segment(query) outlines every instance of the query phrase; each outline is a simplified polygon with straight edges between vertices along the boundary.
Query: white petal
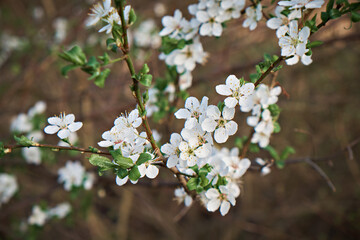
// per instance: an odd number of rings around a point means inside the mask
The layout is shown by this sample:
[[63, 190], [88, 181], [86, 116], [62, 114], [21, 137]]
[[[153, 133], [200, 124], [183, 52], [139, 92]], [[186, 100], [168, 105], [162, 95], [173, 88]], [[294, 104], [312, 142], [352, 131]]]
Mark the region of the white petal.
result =
[[159, 170], [156, 166], [152, 165], [149, 165], [146, 171], [146, 176], [151, 179], [152, 179], [156, 178], [157, 174], [158, 176]]
[[48, 134], [54, 134], [59, 131], [60, 128], [58, 126], [50, 125], [46, 127], [45, 126], [44, 132]]
[[101, 147], [109, 147], [114, 145], [114, 143], [109, 141], [102, 141], [98, 142], [98, 145]]
[[213, 212], [217, 210], [220, 206], [220, 199], [216, 198], [218, 199], [213, 199], [208, 202], [207, 205], [207, 210], [211, 212]]
[[220, 212], [222, 216], [226, 215], [228, 212], [230, 208], [230, 203], [227, 201], [222, 201], [220, 208]]
[[237, 90], [240, 86], [240, 82], [238, 78], [234, 75], [229, 75], [226, 80], [226, 85], [230, 87], [233, 90]]
[[222, 84], [221, 85], [217, 85], [216, 88], [216, 92], [221, 95], [227, 96], [232, 94], [232, 93], [229, 86]]
[[180, 109], [174, 114], [177, 119], [186, 119], [190, 117], [191, 116], [191, 112], [190, 114], [189, 110], [183, 108], [181, 109]]
[[185, 102], [185, 108], [193, 110], [194, 109], [195, 109], [199, 108], [200, 104], [199, 100], [197, 98], [193, 97], [189, 97]]
[[220, 194], [218, 190], [214, 188], [210, 188], [205, 194], [205, 196], [209, 199], [217, 198], [221, 195]]
[[215, 119], [219, 119], [221, 114], [221, 113], [218, 107], [213, 105], [209, 105], [211, 106], [208, 106], [206, 113], [208, 117]]
[[229, 120], [233, 119], [235, 114], [235, 108], [230, 108], [226, 106], [225, 106], [223, 110], [222, 114], [224, 118], [224, 119]]
[[238, 127], [237, 123], [233, 121], [230, 121], [226, 123], [225, 126], [227, 133], [229, 136], [233, 135], [237, 132], [238, 128]]
[[72, 123], [73, 121], [74, 123], [75, 118], [74, 114], [69, 114], [65, 116], [65, 122], [67, 125]]
[[59, 125], [63, 122], [62, 121], [59, 117], [52, 117], [48, 118], [48, 123], [54, 125]]
[[59, 138], [64, 139], [69, 137], [70, 133], [71, 132], [67, 129], [62, 129], [57, 133], [59, 134], [57, 134]]
[[121, 178], [117, 176], [116, 179], [116, 184], [120, 186], [124, 185], [128, 180], [128, 176], [124, 177], [126, 178], [121, 179]]
[[223, 127], [219, 127], [221, 128], [216, 129], [214, 133], [214, 138], [217, 143], [222, 143], [226, 142], [229, 136], [225, 128]]
[[218, 37], [221, 36], [223, 28], [222, 30], [222, 27], [220, 23], [213, 23], [213, 30], [212, 28], [213, 35]]
[[72, 132], [74, 132], [80, 129], [83, 125], [83, 123], [81, 122], [73, 122], [75, 123], [71, 123], [68, 127], [68, 129]]
[[278, 29], [282, 24], [282, 19], [278, 18], [272, 18], [268, 20], [266, 24], [268, 28], [269, 27], [271, 29]]
[[239, 102], [236, 98], [232, 97], [229, 97], [224, 100], [225, 105], [229, 108], [234, 108], [237, 104]]
[[210, 118], [206, 118], [201, 125], [202, 129], [205, 131], [209, 132], [213, 132], [215, 129], [217, 125], [217, 123], [214, 119]]

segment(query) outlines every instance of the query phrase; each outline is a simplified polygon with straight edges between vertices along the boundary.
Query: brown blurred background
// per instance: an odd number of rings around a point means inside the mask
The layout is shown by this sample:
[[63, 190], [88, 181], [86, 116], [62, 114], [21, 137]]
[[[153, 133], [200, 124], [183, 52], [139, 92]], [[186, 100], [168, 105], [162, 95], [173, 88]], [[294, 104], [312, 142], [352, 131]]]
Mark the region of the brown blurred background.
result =
[[[69, 219], [48, 222], [38, 236], [39, 239], [232, 239], [360, 239], [360, 187], [359, 144], [348, 151], [340, 152], [354, 140], [360, 138], [360, 78], [360, 41], [359, 24], [351, 24], [348, 16], [330, 22], [309, 39], [325, 41], [323, 45], [313, 50], [313, 63], [309, 66], [302, 65], [286, 66], [280, 71], [277, 79], [288, 94], [280, 96], [279, 106], [283, 109], [279, 120], [283, 131], [272, 136], [272, 145], [280, 150], [289, 145], [298, 151], [291, 158], [316, 157], [329, 157], [318, 164], [336, 186], [336, 193], [331, 190], [322, 176], [306, 163], [291, 164], [282, 170], [272, 169], [271, 174], [263, 177], [257, 172], [248, 172], [243, 179], [242, 193], [228, 215], [223, 217], [218, 213], [209, 213], [196, 202], [188, 212], [173, 200], [173, 187], [154, 188], [141, 185], [118, 187], [112, 174], [99, 179], [94, 189], [71, 200], [74, 210]], [[88, 55], [103, 55], [105, 35], [96, 33], [96, 29], [86, 29], [83, 23], [93, 1], [67, 0], [39, 0], [25, 1], [2, 0], [0, 4], [0, 32], [21, 38], [25, 45], [11, 51], [0, 67], [0, 140], [9, 143], [13, 142], [9, 129], [11, 117], [26, 111], [38, 100], [43, 100], [48, 104], [47, 117], [63, 111], [76, 114], [77, 120], [84, 121], [84, 127], [79, 132], [82, 146], [96, 146], [101, 139], [101, 133], [111, 128], [113, 120], [122, 112], [133, 109], [135, 104], [128, 87], [131, 82], [125, 64], [121, 62], [112, 66], [112, 71], [103, 90], [96, 87], [83, 72], [77, 70], [70, 73], [68, 79], [60, 75], [60, 68], [66, 64], [57, 57], [58, 52], [76, 44], [85, 48]], [[190, 94], [199, 98], [205, 95], [209, 96], [211, 104], [215, 104], [223, 98], [215, 93], [215, 86], [223, 82], [230, 73], [248, 79], [256, 63], [260, 62], [264, 53], [279, 54], [280, 50], [274, 31], [267, 28], [263, 20], [253, 32], [242, 28], [242, 19], [230, 22], [220, 39], [202, 37], [204, 48], [211, 54], [206, 66], [197, 66]], [[69, 195], [56, 181], [58, 168], [68, 160], [80, 160], [91, 169], [83, 155], [70, 156], [64, 153], [56, 154], [57, 163], [45, 163], [40, 166], [26, 165], [18, 153], [0, 160], [0, 170], [17, 175], [20, 188], [18, 195], [0, 208], [0, 239], [18, 239], [18, 225], [31, 214], [31, 206], [45, 200], [50, 205], [69, 199]], [[164, 3], [167, 15], [173, 15], [173, 11], [178, 8], [188, 17], [186, 6], [195, 1], [145, 1], [135, 0], [130, 2], [140, 19], [154, 18], [161, 30], [161, 17], [154, 16], [155, 3]], [[60, 18], [66, 19], [67, 30], [65, 38], [59, 42], [54, 41], [54, 22]], [[152, 74], [157, 78], [164, 69], [164, 64], [157, 59], [158, 52], [154, 51], [148, 61]], [[172, 182], [176, 181], [166, 170], [162, 169], [155, 183]], [[240, 126], [239, 136], [248, 135], [249, 129], [245, 123], [245, 114], [238, 118]], [[162, 143], [168, 142], [169, 132], [161, 125], [151, 125], [162, 134]], [[46, 141], [55, 145], [58, 141], [56, 136], [47, 136]], [[179, 131], [183, 122], [179, 121], [172, 131]], [[267, 153], [249, 155], [252, 159], [256, 156], [269, 157]], [[137, 62], [136, 69], [140, 69], [142, 62]]]

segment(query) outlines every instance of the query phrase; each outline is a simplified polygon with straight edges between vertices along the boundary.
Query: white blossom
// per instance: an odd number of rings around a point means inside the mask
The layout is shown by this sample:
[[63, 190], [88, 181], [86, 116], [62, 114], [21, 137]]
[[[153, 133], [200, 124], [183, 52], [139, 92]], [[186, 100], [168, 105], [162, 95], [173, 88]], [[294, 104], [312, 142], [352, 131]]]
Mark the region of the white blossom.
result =
[[235, 134], [238, 128], [238, 124], [230, 119], [233, 119], [235, 114], [235, 109], [233, 108], [229, 108], [225, 106], [222, 112], [222, 115], [218, 107], [213, 105], [210, 105], [207, 109], [206, 113], [207, 117], [202, 123], [202, 129], [208, 132], [214, 132], [214, 137], [215, 141], [219, 143], [223, 143], [227, 141], [228, 137]]
[[[300, 32], [298, 32], [298, 21], [294, 20], [290, 22], [289, 27], [289, 36], [284, 36], [279, 39], [279, 45], [281, 48], [281, 55], [287, 57], [295, 55], [296, 59], [293, 59], [289, 61], [286, 62], [289, 64], [294, 64], [298, 62], [299, 58], [303, 56], [310, 50], [306, 49], [306, 45], [308, 41], [308, 37], [310, 36], [310, 28], [306, 26], [302, 28]], [[307, 61], [304, 62], [307, 63]]]
[[223, 28], [222, 27], [221, 23], [224, 22], [223, 10], [218, 6], [217, 5], [213, 5], [213, 6], [209, 8], [205, 11], [197, 11], [196, 16], [197, 20], [202, 23], [200, 27], [200, 35], [205, 36], [214, 36], [218, 37], [221, 36]]
[[42, 210], [39, 205], [35, 205], [32, 209], [32, 211], [31, 215], [28, 219], [28, 224], [31, 225], [43, 226], [44, 225], [46, 221], [48, 216], [46, 211]]
[[310, 9], [321, 8], [325, 1], [323, 0], [291, 0], [287, 1], [280, 1], [277, 3], [281, 6], [290, 7], [290, 9], [296, 9], [303, 8]]
[[3, 203], [7, 203], [14, 195], [18, 190], [18, 184], [15, 176], [8, 174], [4, 173], [0, 173], [0, 208]]
[[277, 29], [276, 34], [278, 38], [280, 38], [284, 36], [289, 30], [288, 26], [291, 20], [298, 19], [296, 18], [301, 18], [301, 11], [299, 10], [294, 10], [287, 16], [281, 13], [286, 9], [284, 7], [278, 6], [277, 6], [275, 10], [275, 17], [269, 19], [266, 24], [269, 28], [273, 29]]
[[209, 200], [206, 206], [208, 211], [214, 212], [215, 211], [220, 208], [220, 212], [222, 216], [226, 215], [227, 214], [229, 210], [231, 205], [235, 206], [236, 202], [234, 192], [229, 186], [223, 186], [223, 185], [218, 188], [220, 189], [210, 188], [205, 194], [206, 198]]
[[188, 195], [184, 189], [185, 188], [176, 188], [174, 192], [175, 198], [178, 203], [180, 203], [184, 202], [185, 206], [189, 207], [192, 203], [192, 197]]
[[93, 12], [89, 13], [89, 16], [85, 23], [87, 27], [94, 25], [102, 18], [106, 16], [111, 12], [112, 12], [114, 8], [111, 5], [111, 0], [103, 0], [103, 4], [99, 3], [95, 4], [91, 10]]
[[[84, 185], [84, 180], [87, 179], [91, 181], [93, 181], [94, 178], [86, 172], [84, 167], [77, 161], [75, 162], [67, 161], [65, 167], [59, 169], [58, 172], [59, 177], [58, 178], [58, 182], [60, 183], [64, 183], [64, 186], [65, 190], [69, 191], [74, 187], [80, 187]], [[91, 188], [92, 184], [93, 183], [89, 182], [87, 184], [87, 189]]]
[[59, 115], [61, 116], [59, 117], [52, 117], [48, 118], [48, 123], [51, 124], [46, 127], [45, 126], [44, 132], [48, 134], [53, 134], [57, 133], [58, 137], [62, 139], [67, 138], [68, 138], [71, 132], [75, 132], [81, 128], [83, 124], [82, 122], [74, 122], [75, 118], [74, 114], [70, 114], [66, 115], [64, 113]]
[[241, 107], [245, 107], [249, 105], [250, 104], [249, 99], [249, 98], [253, 92], [255, 87], [253, 83], [246, 83], [243, 85], [241, 85], [240, 80], [234, 75], [229, 75], [225, 81], [226, 85], [222, 84], [216, 86], [216, 92], [221, 95], [228, 96], [230, 96], [225, 99], [225, 105], [229, 108], [233, 108], [238, 104], [238, 102]]
[[52, 208], [47, 211], [47, 217], [49, 218], [56, 217], [60, 219], [64, 218], [66, 216], [70, 213], [71, 209], [71, 205], [67, 202], [66, 202], [59, 204]]
[[164, 16], [162, 19], [162, 23], [164, 27], [160, 32], [159, 35], [161, 36], [165, 36], [170, 35], [171, 38], [173, 38], [176, 36], [177, 36], [181, 29], [181, 27], [180, 23], [182, 19], [182, 13], [181, 11], [177, 9], [174, 13], [174, 16]]
[[246, 10], [246, 14], [247, 18], [246, 19], [243, 23], [243, 27], [250, 27], [248, 28], [252, 31], [253, 30], [257, 27], [257, 22], [259, 22], [261, 20], [263, 16], [262, 12], [262, 8], [261, 4], [258, 4], [256, 8], [254, 7], [248, 7]]
[[30, 132], [33, 128], [30, 117], [27, 114], [23, 113], [22, 113], [17, 116], [17, 117], [12, 119], [10, 129], [12, 132], [16, 132], [23, 133]]
[[204, 120], [207, 107], [208, 103], [208, 97], [204, 96], [200, 104], [197, 98], [193, 97], [190, 97], [186, 99], [185, 104], [185, 108], [182, 108], [175, 112], [175, 117], [178, 119], [186, 119], [185, 126], [185, 128], [190, 129], [191, 129], [195, 127], [197, 122], [201, 122], [200, 123]]
[[260, 158], [256, 158], [255, 161], [255, 162], [261, 166], [261, 175], [264, 176], [270, 173], [271, 171], [270, 167], [268, 165], [264, 160]]
[[180, 153], [179, 146], [183, 139], [182, 139], [181, 135], [177, 133], [173, 133], [170, 137], [170, 143], [168, 143], [164, 144], [161, 148], [161, 151], [166, 155], [164, 156], [168, 157], [167, 163], [167, 167], [170, 168], [176, 166], [179, 162], [180, 159], [179, 158]]

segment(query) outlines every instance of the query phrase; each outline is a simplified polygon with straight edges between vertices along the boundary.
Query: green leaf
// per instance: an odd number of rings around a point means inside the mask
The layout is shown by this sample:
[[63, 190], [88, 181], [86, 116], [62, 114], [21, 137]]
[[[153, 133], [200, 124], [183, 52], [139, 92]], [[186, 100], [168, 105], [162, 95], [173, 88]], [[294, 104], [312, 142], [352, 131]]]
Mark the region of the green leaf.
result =
[[326, 12], [328, 12], [329, 13], [332, 9], [334, 4], [334, 0], [329, 0], [329, 1], [326, 7]]
[[312, 41], [314, 42], [309, 42], [306, 46], [306, 48], [313, 48], [321, 45], [324, 43], [321, 41]]
[[129, 179], [133, 181], [135, 181], [139, 179], [141, 175], [139, 171], [137, 166], [133, 166], [130, 171], [129, 174]]
[[271, 113], [271, 116], [274, 117], [280, 116], [279, 115], [281, 111], [281, 110], [277, 104], [272, 104], [271, 106], [270, 104], [268, 108]]
[[265, 148], [264, 149], [268, 151], [273, 158], [277, 161], [278, 160], [280, 160], [280, 158], [277, 152], [274, 148], [269, 145]]
[[321, 20], [324, 22], [328, 21], [330, 17], [330, 15], [326, 12], [321, 12]]
[[152, 82], [152, 75], [148, 74], [146, 74], [142, 76], [139, 81], [141, 84], [147, 87], [150, 87]]
[[95, 78], [94, 83], [95, 85], [101, 88], [103, 88], [105, 84], [105, 80], [106, 80], [110, 73], [111, 72], [110, 69], [107, 69], [103, 70], [100, 74], [100, 75]]
[[80, 66], [76, 65], [70, 64], [72, 65], [68, 65], [62, 68], [61, 70], [61, 74], [65, 77], [67, 77], [68, 72], [74, 69], [79, 67]]
[[3, 142], [0, 142], [0, 158], [4, 156], [5, 154], [5, 150]]
[[105, 52], [103, 56], [99, 56], [98, 58], [103, 62], [103, 65], [107, 65], [108, 64], [110, 60], [109, 55]]
[[279, 133], [281, 130], [280, 124], [278, 122], [274, 122], [274, 128], [273, 132], [275, 133]]
[[187, 186], [190, 191], [195, 190], [197, 188], [198, 184], [198, 178], [190, 178], [188, 182], [187, 181]]
[[144, 152], [146, 153], [141, 153], [137, 161], [136, 160], [136, 165], [138, 165], [138, 166], [152, 159], [153, 159], [153, 155], [149, 153], [148, 153]]
[[257, 144], [255, 144], [251, 143], [249, 146], [249, 151], [253, 153], [257, 153], [261, 150], [260, 149]]
[[331, 9], [329, 13], [331, 19], [335, 19], [341, 17], [341, 14], [339, 10], [337, 9]]
[[92, 165], [97, 166], [101, 168], [101, 171], [104, 171], [116, 168], [117, 166], [111, 162], [111, 160], [106, 157], [98, 155], [99, 154], [92, 154], [89, 159], [89, 161]]
[[150, 70], [147, 64], [145, 63], [140, 71], [141, 74], [145, 74], [149, 72]]
[[295, 149], [289, 146], [287, 146], [282, 152], [280, 156], [281, 161], [282, 160], [286, 160], [289, 156], [290, 154], [294, 154], [296, 153]]
[[127, 177], [129, 173], [128, 170], [122, 168], [118, 168], [120, 169], [117, 169], [116, 173], [118, 177], [122, 179], [126, 177], [126, 175]]
[[351, 21], [354, 22], [359, 22], [360, 20], [360, 14], [358, 12], [352, 11], [351, 14]]
[[115, 163], [119, 165], [122, 168], [126, 169], [130, 168], [135, 165], [134, 164], [131, 158], [127, 158], [122, 156], [121, 152], [118, 148], [118, 150], [111, 150], [110, 153], [114, 159]]
[[137, 17], [133, 8], [131, 8], [129, 15], [129, 20], [128, 24], [131, 25], [136, 22]]
[[73, 64], [82, 66], [83, 65], [86, 63], [86, 56], [82, 50], [79, 46], [75, 46], [68, 51], [64, 51], [64, 52], [59, 54], [59, 56], [65, 60], [73, 63]]
[[34, 142], [23, 135], [20, 137], [18, 137], [14, 135], [14, 138], [17, 143], [21, 145], [26, 147], [33, 146], [37, 144], [38, 143]]
[[220, 101], [217, 105], [218, 109], [219, 107], [220, 112], [222, 112], [225, 106], [225, 103], [222, 101]]

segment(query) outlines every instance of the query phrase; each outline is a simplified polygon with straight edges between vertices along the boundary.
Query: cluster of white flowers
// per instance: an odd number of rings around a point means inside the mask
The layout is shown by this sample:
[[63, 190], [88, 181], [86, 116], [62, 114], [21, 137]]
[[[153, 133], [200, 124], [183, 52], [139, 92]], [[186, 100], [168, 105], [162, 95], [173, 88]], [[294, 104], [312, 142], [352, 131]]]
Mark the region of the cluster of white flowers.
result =
[[[174, 132], [170, 138], [170, 143], [166, 143], [160, 148], [167, 158], [167, 168], [176, 167], [182, 172], [191, 175], [195, 174], [191, 167], [196, 166], [200, 169], [206, 165], [210, 166], [211, 170], [206, 176], [211, 185], [209, 189], [200, 196], [209, 211], [215, 211], [220, 207], [221, 214], [224, 215], [228, 212], [230, 205], [235, 205], [235, 198], [239, 196], [240, 190], [238, 183], [239, 179], [246, 171], [249, 167], [251, 163], [249, 159], [240, 159], [238, 149], [229, 150], [225, 148], [219, 150], [215, 148], [213, 139], [218, 143], [225, 143], [229, 137], [233, 135], [237, 132], [238, 126], [236, 122], [232, 120], [235, 114], [235, 106], [238, 104], [243, 108], [251, 109], [253, 104], [252, 99], [254, 88], [254, 84], [245, 82], [232, 75], [226, 79], [226, 84], [218, 85], [216, 91], [222, 95], [228, 96], [225, 101], [225, 105], [221, 109], [217, 106], [212, 105], [208, 105], [208, 98], [204, 96], [201, 102], [196, 97], [189, 97], [185, 102], [185, 108], [180, 109], [175, 113], [175, 117], [179, 119], [185, 119], [184, 127], [180, 134]], [[181, 190], [176, 190], [175, 195], [177, 200], [185, 200], [187, 206], [191, 203], [185, 192]], [[225, 179], [225, 182], [217, 186], [220, 177]]]
[[[13, 118], [10, 127], [11, 131], [16, 134], [26, 134], [26, 137], [36, 142], [40, 142], [44, 139], [44, 135], [40, 129], [35, 128], [34, 124], [36, 117], [44, 113], [46, 109], [46, 103], [42, 101], [38, 101], [33, 107], [29, 109], [28, 113], [21, 113], [17, 116]], [[26, 161], [28, 163], [37, 165], [41, 163], [41, 152], [39, 148], [22, 148], [22, 154]]]
[[252, 116], [247, 117], [247, 122], [249, 126], [254, 127], [255, 132], [251, 140], [252, 143], [258, 143], [260, 147], [264, 148], [269, 145], [270, 137], [274, 130], [274, 120], [269, 109], [268, 109], [270, 105], [274, 104], [278, 101], [278, 97], [281, 93], [281, 87], [277, 86], [273, 88], [269, 88], [266, 84], [260, 84], [256, 89], [254, 93], [249, 98], [250, 106], [252, 107], [240, 109], [245, 112], [252, 110]]
[[[146, 138], [146, 133], [144, 132], [138, 133], [137, 128], [141, 126], [142, 120], [139, 115], [139, 111], [136, 109], [131, 111], [128, 116], [122, 115], [114, 121], [114, 126], [108, 131], [106, 131], [101, 135], [104, 140], [99, 142], [98, 145], [102, 147], [111, 147], [115, 150], [120, 149], [123, 157], [129, 158], [135, 163], [136, 163], [141, 154], [147, 151], [147, 146], [149, 143]], [[139, 177], [141, 178], [145, 176], [152, 179], [158, 175], [159, 171], [157, 167], [151, 164], [155, 161], [151, 160], [138, 166], [139, 171], [141, 176]], [[115, 182], [120, 186], [125, 184], [129, 179], [128, 176], [121, 178], [118, 175]], [[131, 181], [133, 184], [137, 183], [137, 181]]]
[[[110, 34], [115, 24], [120, 25], [122, 25], [120, 16], [116, 9], [115, 8], [111, 6], [111, 0], [105, 0], [101, 3], [99, 3], [95, 4], [91, 10], [92, 11], [89, 15], [88, 19], [86, 20], [85, 25], [89, 27], [96, 24], [101, 20], [107, 24], [98, 31], [100, 32], [106, 32], [106, 34]], [[130, 15], [131, 6], [127, 5], [124, 9], [124, 13], [125, 21], [128, 22], [129, 20], [129, 13]]]
[[0, 173], [0, 208], [3, 203], [7, 203], [13, 196], [18, 190], [18, 184], [16, 179], [15, 176], [8, 174], [4, 173]]
[[76, 161], [76, 162], [67, 161], [65, 167], [59, 169], [58, 172], [59, 177], [58, 178], [58, 182], [60, 183], [64, 183], [64, 189], [68, 191], [69, 191], [74, 187], [82, 187], [87, 190], [91, 189], [95, 180], [95, 176], [94, 173], [88, 172], [86, 172], [84, 167], [82, 166], [80, 162]]
[[55, 217], [56, 218], [61, 219], [65, 217], [69, 214], [71, 210], [71, 206], [68, 202], [64, 202], [52, 208], [48, 209], [43, 209], [38, 205], [33, 206], [31, 215], [29, 217], [27, 221], [28, 224], [30, 225], [43, 226], [46, 222], [47, 221]]
[[304, 10], [310, 9], [321, 8], [325, 1], [323, 0], [290, 0], [288, 1], [282, 1], [278, 2], [278, 5], [275, 10], [275, 16], [267, 21], [267, 26], [272, 29], [277, 29], [276, 34], [279, 39], [279, 45], [281, 48], [281, 56], [288, 57], [285, 62], [289, 65], [293, 65], [299, 62], [300, 58], [303, 65], [308, 65], [312, 63], [312, 61], [310, 53], [306, 46], [310, 35], [310, 28], [306, 26], [300, 30], [298, 26], [298, 19], [302, 18]]

